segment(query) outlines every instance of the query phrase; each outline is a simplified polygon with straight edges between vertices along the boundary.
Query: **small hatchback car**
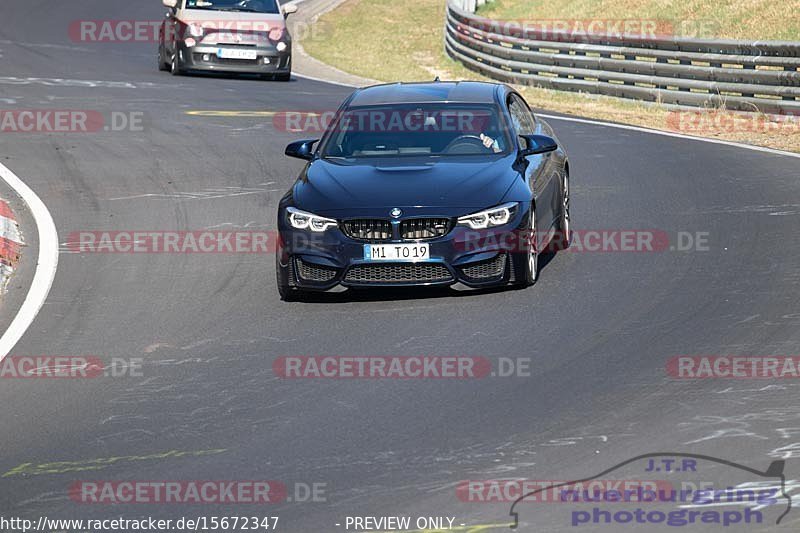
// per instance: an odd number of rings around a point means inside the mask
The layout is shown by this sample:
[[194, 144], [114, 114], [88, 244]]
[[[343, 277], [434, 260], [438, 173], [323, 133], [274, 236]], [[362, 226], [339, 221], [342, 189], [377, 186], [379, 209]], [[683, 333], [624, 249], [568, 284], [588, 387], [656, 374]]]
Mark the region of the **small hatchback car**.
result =
[[291, 40], [284, 18], [297, 11], [297, 5], [293, 3], [280, 4], [278, 0], [162, 0], [163, 5], [169, 9], [161, 25], [159, 35], [158, 64], [160, 70], [170, 70], [175, 76], [190, 71], [205, 71], [254, 74], [267, 78], [289, 81], [291, 76], [292, 61]]
[[504, 285], [528, 286], [537, 280], [539, 254], [549, 243], [566, 248], [570, 239], [569, 164], [549, 125], [533, 114], [524, 99], [509, 86], [491, 82], [430, 82], [373, 86], [355, 91], [340, 107], [320, 140], [301, 140], [286, 147], [286, 155], [308, 160], [297, 181], [280, 202], [278, 216], [277, 284], [281, 297], [288, 301], [304, 291], [323, 291], [341, 287], [463, 285], [474, 288]]

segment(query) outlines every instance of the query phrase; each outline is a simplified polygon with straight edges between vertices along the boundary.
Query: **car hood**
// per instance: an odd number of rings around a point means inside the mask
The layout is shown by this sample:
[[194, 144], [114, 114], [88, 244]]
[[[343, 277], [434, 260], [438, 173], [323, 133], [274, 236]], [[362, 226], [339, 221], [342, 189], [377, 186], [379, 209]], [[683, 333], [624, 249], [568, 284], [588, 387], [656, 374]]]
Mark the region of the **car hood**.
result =
[[204, 22], [214, 29], [226, 29], [255, 30], [263, 31], [261, 27], [263, 25], [269, 28], [280, 27], [285, 27], [285, 17], [281, 14], [252, 13], [244, 12], [188, 9], [180, 12], [178, 16], [179, 20], [187, 24], [194, 23], [202, 24]]
[[354, 163], [318, 159], [308, 165], [293, 189], [294, 202], [299, 208], [322, 214], [354, 209], [360, 209], [364, 214], [374, 211], [383, 212], [388, 208], [398, 207], [417, 208], [484, 208], [499, 204], [518, 176], [511, 168], [515, 158], [510, 155], [489, 157], [478, 161], [461, 158], [452, 160], [390, 161], [379, 159]]

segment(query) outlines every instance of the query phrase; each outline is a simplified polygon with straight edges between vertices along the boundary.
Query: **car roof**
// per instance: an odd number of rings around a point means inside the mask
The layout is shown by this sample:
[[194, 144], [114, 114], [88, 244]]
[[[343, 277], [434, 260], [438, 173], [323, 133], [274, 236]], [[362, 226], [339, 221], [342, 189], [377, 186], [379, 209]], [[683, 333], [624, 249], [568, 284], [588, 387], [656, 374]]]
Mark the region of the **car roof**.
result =
[[352, 96], [347, 107], [405, 103], [473, 103], [492, 104], [498, 102], [498, 94], [503, 94], [508, 87], [501, 84], [485, 82], [463, 81], [451, 82], [436, 81], [432, 82], [398, 83], [376, 85], [357, 90]]

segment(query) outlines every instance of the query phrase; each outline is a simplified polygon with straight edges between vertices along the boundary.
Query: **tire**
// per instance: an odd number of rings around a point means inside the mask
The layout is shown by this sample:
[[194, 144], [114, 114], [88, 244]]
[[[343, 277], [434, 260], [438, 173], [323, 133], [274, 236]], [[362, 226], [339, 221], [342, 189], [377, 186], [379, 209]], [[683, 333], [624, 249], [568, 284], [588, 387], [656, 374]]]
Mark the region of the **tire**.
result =
[[283, 284], [281, 277], [280, 253], [276, 253], [276, 283], [280, 299], [285, 302], [302, 301], [303, 291], [291, 287], [287, 284]]
[[298, 297], [298, 291], [290, 288], [278, 282], [278, 290], [281, 300], [285, 302], [292, 302], [297, 301]]
[[532, 206], [530, 210], [530, 218], [528, 227], [530, 234], [530, 240], [525, 247], [527, 250], [515, 254], [512, 267], [515, 269], [513, 285], [522, 288], [528, 287], [536, 283], [538, 278], [539, 264], [539, 255], [536, 242], [536, 225], [535, 208]]
[[170, 70], [170, 66], [164, 61], [164, 55], [163, 46], [159, 45], [158, 58], [158, 70], [161, 71], [168, 71]]
[[291, 70], [290, 72], [278, 74], [274, 77], [276, 81], [285, 82], [289, 82], [291, 79]]
[[184, 75], [185, 71], [180, 61], [177, 49], [171, 60], [170, 67], [170, 71], [172, 75], [177, 76]]
[[569, 173], [565, 172], [563, 181], [561, 214], [559, 220], [558, 234], [554, 248], [557, 250], [564, 250], [570, 247], [572, 239], [571, 230], [570, 201], [570, 194]]

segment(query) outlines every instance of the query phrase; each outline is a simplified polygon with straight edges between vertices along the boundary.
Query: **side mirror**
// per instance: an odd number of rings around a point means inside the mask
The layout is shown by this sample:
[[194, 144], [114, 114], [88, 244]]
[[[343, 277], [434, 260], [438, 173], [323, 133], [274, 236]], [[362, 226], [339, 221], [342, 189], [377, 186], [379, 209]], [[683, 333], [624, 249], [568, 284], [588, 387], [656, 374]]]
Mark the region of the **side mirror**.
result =
[[289, 15], [297, 12], [298, 8], [298, 6], [294, 3], [288, 3], [282, 6], [282, 10], [284, 17], [288, 17]]
[[548, 136], [538, 135], [520, 135], [520, 157], [524, 157], [533, 155], [542, 154], [554, 151], [558, 149], [558, 145], [554, 139]]
[[285, 150], [285, 155], [291, 157], [307, 160], [311, 160], [314, 158], [313, 153], [313, 145], [320, 139], [314, 139], [310, 140], [303, 140], [290, 143]]
[[162, 0], [162, 4], [166, 7], [171, 9], [175, 9], [177, 7], [178, 1], [179, 0]]

